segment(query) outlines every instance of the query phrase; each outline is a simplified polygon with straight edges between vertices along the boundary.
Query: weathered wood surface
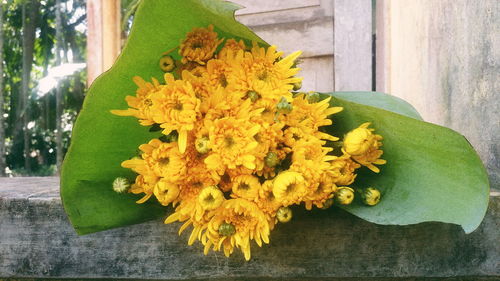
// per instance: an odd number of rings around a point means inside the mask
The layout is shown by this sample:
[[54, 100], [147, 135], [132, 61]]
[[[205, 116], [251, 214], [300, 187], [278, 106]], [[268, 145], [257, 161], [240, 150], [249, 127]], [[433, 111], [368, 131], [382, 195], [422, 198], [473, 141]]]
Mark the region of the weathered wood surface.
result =
[[335, 91], [372, 91], [372, 0], [334, 0], [334, 26], [335, 80]]
[[500, 0], [442, 0], [438, 1], [430, 0], [377, 0], [377, 90], [387, 92], [402, 98], [414, 105], [425, 120], [449, 127], [463, 134], [477, 150], [488, 171], [492, 188], [500, 189], [500, 28]]
[[452, 280], [492, 280], [500, 278], [500, 246], [499, 241], [500, 211], [500, 196], [491, 197], [489, 210], [480, 228], [468, 236], [458, 226], [438, 223], [426, 223], [410, 226], [382, 226], [365, 222], [336, 208], [325, 211], [296, 211], [294, 220], [288, 224], [278, 225], [271, 235], [271, 243], [260, 248], [255, 245], [252, 249], [252, 260], [246, 263], [241, 253], [236, 253], [230, 258], [226, 258], [220, 253], [212, 253], [203, 257], [201, 245], [186, 246], [187, 234], [177, 235], [178, 225], [163, 225], [161, 220], [84, 236], [77, 236], [68, 221], [59, 199], [57, 178], [1, 178], [0, 183], [0, 277], [23, 278], [134, 278], [176, 280], [204, 279], [213, 278], [223, 280], [292, 280], [342, 280], [351, 276], [356, 280], [388, 280], [384, 278], [407, 278], [411, 280], [427, 277], [457, 277]]

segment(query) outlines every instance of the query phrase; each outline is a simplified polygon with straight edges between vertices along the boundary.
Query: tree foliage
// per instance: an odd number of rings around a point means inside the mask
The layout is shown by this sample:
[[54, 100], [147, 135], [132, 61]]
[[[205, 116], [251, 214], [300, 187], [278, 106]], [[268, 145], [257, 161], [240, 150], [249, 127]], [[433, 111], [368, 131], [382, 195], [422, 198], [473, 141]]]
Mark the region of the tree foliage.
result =
[[[55, 89], [43, 95], [39, 92], [40, 80], [49, 74], [49, 70], [55, 66], [56, 42], [55, 30], [56, 20], [55, 0], [36, 1], [35, 10], [28, 10], [34, 14], [35, 28], [35, 39], [33, 43], [33, 56], [28, 89], [27, 105], [23, 107], [22, 93], [22, 73], [23, 51], [23, 16], [22, 9], [25, 4], [27, 9], [34, 9], [33, 5], [28, 5], [27, 0], [11, 0], [4, 4], [3, 32], [4, 76], [3, 90], [4, 98], [4, 110], [5, 140], [0, 140], [5, 144], [7, 168], [13, 175], [45, 175], [53, 173], [56, 159], [55, 127], [56, 123], [56, 109]], [[64, 63], [85, 62], [86, 32], [86, 0], [61, 0], [61, 8], [63, 28], [62, 53]], [[84, 71], [58, 80], [63, 94], [63, 148], [68, 147], [71, 125], [82, 103], [84, 95], [86, 75]], [[29, 155], [24, 155], [24, 135], [28, 136]], [[22, 124], [23, 112], [27, 115], [28, 127], [23, 129]], [[26, 170], [25, 160], [27, 156], [31, 169]], [[27, 134], [23, 133], [26, 128]]]

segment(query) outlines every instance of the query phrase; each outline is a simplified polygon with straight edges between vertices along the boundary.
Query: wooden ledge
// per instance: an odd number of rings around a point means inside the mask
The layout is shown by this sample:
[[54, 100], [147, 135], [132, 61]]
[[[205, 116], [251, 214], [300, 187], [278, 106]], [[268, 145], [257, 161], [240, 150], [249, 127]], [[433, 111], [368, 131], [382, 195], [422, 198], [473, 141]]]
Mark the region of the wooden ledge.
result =
[[500, 252], [499, 231], [500, 197], [492, 195], [488, 212], [481, 226], [473, 234], [465, 235], [459, 226], [439, 223], [425, 223], [409, 226], [382, 226], [366, 222], [338, 209], [308, 212], [296, 207], [294, 220], [290, 223], [277, 226], [271, 235], [271, 243], [260, 248], [252, 244], [252, 261], [245, 262], [242, 254], [237, 251], [228, 259], [223, 254], [211, 252], [208, 256], [202, 255], [202, 245], [187, 246], [188, 233], [177, 236], [179, 225], [163, 225], [161, 220], [79, 237], [70, 225], [61, 205], [57, 178], [0, 178], [0, 278], [131, 278], [173, 280], [211, 279], [226, 280], [328, 280], [371, 280], [436, 280], [431, 277], [454, 277], [446, 280], [497, 280], [500, 276]]

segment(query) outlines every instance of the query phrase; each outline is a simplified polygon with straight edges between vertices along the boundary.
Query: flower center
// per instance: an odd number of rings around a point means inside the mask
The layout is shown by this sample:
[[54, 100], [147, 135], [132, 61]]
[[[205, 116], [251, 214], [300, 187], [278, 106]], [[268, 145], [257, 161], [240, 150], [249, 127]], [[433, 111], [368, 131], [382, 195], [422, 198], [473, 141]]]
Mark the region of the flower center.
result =
[[213, 203], [215, 199], [211, 193], [209, 194], [204, 198], [204, 202], [208, 204]]
[[268, 76], [268, 72], [265, 70], [261, 71], [261, 72], [257, 74], [257, 78], [262, 81], [263, 81], [267, 80]]
[[231, 136], [226, 136], [224, 140], [225, 142], [226, 148], [230, 148], [234, 146], [235, 142], [233, 137]]
[[226, 76], [223, 74], [221, 74], [218, 79], [221, 86], [225, 88], [228, 84]]
[[167, 157], [162, 157], [164, 158], [161, 158], [157, 161], [162, 165], [168, 165], [170, 161], [171, 160]]
[[250, 189], [250, 186], [246, 183], [240, 183], [238, 187], [238, 188], [242, 190], [246, 190]]
[[296, 188], [296, 184], [294, 183], [290, 183], [292, 184], [289, 184], [286, 188], [285, 192], [289, 194], [290, 193], [294, 192]]
[[195, 42], [190, 46], [194, 49], [204, 48], [203, 47], [203, 43], [201, 42]]
[[178, 102], [174, 105], [174, 109], [179, 111], [183, 110], [183, 104], [179, 102]]

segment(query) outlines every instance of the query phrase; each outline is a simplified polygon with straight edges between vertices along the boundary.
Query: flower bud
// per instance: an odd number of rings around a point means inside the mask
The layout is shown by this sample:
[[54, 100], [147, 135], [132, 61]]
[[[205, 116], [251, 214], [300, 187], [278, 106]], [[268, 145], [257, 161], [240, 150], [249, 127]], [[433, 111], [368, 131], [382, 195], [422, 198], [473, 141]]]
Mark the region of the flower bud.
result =
[[306, 97], [308, 102], [311, 103], [316, 103], [320, 101], [320, 97], [319, 93], [315, 92], [312, 92], [308, 93]]
[[279, 222], [284, 223], [285, 223], [289, 222], [292, 218], [292, 210], [288, 207], [280, 207], [278, 210], [276, 215]]
[[219, 234], [219, 235], [224, 236], [229, 236], [233, 235], [236, 231], [235, 226], [231, 224], [225, 222], [220, 225], [218, 230]]
[[206, 154], [207, 153], [211, 150], [209, 144], [209, 138], [204, 136], [205, 137], [197, 138], [195, 141], [195, 147], [198, 152], [202, 154]]
[[122, 193], [128, 191], [128, 190], [130, 187], [130, 183], [128, 179], [123, 177], [117, 177], [113, 182], [112, 186], [114, 191], [118, 193]]
[[351, 204], [354, 198], [354, 191], [352, 188], [348, 187], [339, 187], [335, 194], [335, 198], [338, 203], [344, 205], [346, 205]]
[[366, 127], [370, 124], [366, 123], [357, 128], [347, 133], [343, 141], [344, 148], [345, 152], [351, 155], [355, 156], [365, 154], [373, 145], [376, 139], [371, 130]]
[[272, 152], [268, 152], [264, 159], [266, 166], [271, 168], [274, 167], [280, 163], [280, 159], [278, 157], [276, 153]]
[[293, 84], [293, 91], [297, 91], [302, 88], [302, 81], [300, 81]]
[[375, 188], [371, 187], [369, 187], [361, 191], [361, 197], [364, 204], [371, 206], [373, 206], [379, 203], [381, 198], [381, 194], [379, 190]]
[[159, 203], [165, 206], [166, 206], [175, 200], [176, 200], [180, 192], [178, 185], [167, 181], [168, 180], [162, 179], [156, 183], [154, 187], [153, 192]]
[[248, 91], [247, 93], [247, 97], [253, 102], [257, 101], [260, 97], [260, 96], [257, 92], [253, 91]]
[[168, 55], [163, 55], [165, 56], [162, 56], [159, 62], [160, 67], [162, 71], [167, 72], [171, 72], [175, 67], [175, 62], [172, 56]]
[[325, 200], [321, 209], [325, 210], [329, 208], [334, 204], [334, 199], [332, 198], [328, 198], [330, 199]]
[[285, 99], [287, 98], [282, 97], [280, 101], [277, 105], [277, 112], [283, 114], [287, 114], [291, 112], [293, 108], [291, 104]]

